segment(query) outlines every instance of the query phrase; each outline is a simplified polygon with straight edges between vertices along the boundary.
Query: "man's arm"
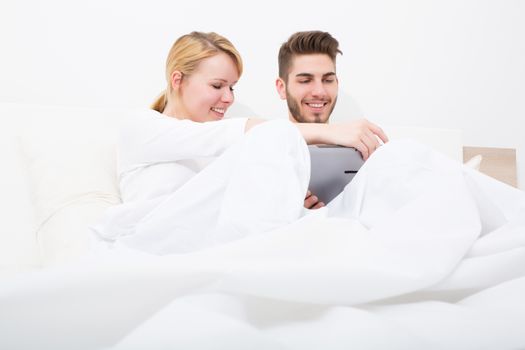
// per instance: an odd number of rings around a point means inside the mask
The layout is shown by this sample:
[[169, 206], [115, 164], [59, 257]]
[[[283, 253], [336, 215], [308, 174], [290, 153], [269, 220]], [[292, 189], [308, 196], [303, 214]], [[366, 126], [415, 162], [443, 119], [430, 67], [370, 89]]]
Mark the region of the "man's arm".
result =
[[[364, 161], [383, 143], [388, 142], [388, 138], [382, 129], [375, 124], [365, 119], [359, 119], [361, 120], [330, 124], [306, 123], [294, 123], [298, 128], [307, 144], [330, 144], [356, 148], [362, 154]], [[266, 121], [265, 119], [251, 118], [246, 123], [245, 132], [249, 131], [250, 129], [259, 124]]]
[[308, 144], [330, 144], [356, 148], [362, 154], [364, 161], [383, 143], [388, 142], [388, 138], [382, 129], [378, 126], [365, 119], [342, 123], [326, 124], [304, 123], [296, 123], [297, 126]]

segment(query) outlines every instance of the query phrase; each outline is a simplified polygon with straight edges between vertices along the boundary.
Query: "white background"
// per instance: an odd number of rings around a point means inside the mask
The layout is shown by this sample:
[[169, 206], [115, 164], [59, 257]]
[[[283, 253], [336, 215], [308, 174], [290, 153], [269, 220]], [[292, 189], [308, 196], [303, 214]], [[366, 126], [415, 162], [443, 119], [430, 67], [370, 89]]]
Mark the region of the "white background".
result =
[[194, 30], [215, 31], [229, 38], [240, 51], [245, 61], [245, 72], [236, 89], [237, 99], [261, 116], [273, 118], [286, 116], [285, 103], [278, 99], [274, 86], [277, 69], [278, 47], [295, 31], [317, 29], [329, 31], [338, 39], [344, 55], [337, 58], [341, 91], [337, 117], [362, 115], [382, 125], [418, 126], [462, 129], [465, 145], [517, 148], [519, 187], [525, 187], [525, 103], [525, 1], [348, 1], [335, 0], [313, 1], [228, 1], [224, 0], [174, 1], [49, 0], [0, 0], [0, 101], [24, 103], [89, 106], [146, 107], [164, 87], [164, 63], [168, 51], [176, 37]]

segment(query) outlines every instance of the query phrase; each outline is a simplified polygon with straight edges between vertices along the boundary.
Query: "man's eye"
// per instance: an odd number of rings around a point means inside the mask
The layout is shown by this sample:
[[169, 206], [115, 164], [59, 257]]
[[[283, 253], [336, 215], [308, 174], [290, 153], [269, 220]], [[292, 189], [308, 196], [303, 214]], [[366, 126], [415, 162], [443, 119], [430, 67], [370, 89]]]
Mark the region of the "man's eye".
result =
[[327, 83], [332, 83], [336, 80], [334, 79], [325, 79], [324, 81]]
[[221, 89], [221, 85], [212, 85], [213, 88], [217, 89]]
[[230, 91], [234, 92], [232, 91], [234, 91], [234, 87], [229, 87]]
[[310, 80], [300, 80], [299, 83], [301, 84], [305, 84], [310, 82]]

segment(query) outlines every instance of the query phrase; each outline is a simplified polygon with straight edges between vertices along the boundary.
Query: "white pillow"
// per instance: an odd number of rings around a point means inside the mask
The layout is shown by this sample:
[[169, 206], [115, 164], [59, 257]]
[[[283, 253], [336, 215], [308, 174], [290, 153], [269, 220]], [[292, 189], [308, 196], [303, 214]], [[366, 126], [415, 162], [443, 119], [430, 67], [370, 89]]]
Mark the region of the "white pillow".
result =
[[122, 120], [135, 112], [112, 109], [97, 109], [62, 107], [34, 107], [26, 116], [27, 124], [20, 133], [20, 143], [26, 166], [35, 214], [38, 240], [44, 264], [57, 263], [69, 260], [82, 254], [88, 247], [88, 226], [98, 219], [109, 206], [119, 203], [119, 194], [116, 176], [116, 141], [118, 128]]
[[2, 162], [2, 170], [0, 174], [0, 211], [2, 215], [0, 230], [0, 274], [12, 273], [37, 268], [40, 264], [40, 259], [34, 231], [33, 209], [30, 201], [29, 192], [21, 161], [16, 134], [18, 124], [24, 113], [18, 104], [0, 103], [0, 158]]
[[452, 159], [463, 162], [463, 147], [462, 134], [461, 130], [455, 129], [441, 129], [437, 128], [415, 127], [393, 126], [382, 126], [390, 140], [398, 139], [409, 138], [431, 147]]

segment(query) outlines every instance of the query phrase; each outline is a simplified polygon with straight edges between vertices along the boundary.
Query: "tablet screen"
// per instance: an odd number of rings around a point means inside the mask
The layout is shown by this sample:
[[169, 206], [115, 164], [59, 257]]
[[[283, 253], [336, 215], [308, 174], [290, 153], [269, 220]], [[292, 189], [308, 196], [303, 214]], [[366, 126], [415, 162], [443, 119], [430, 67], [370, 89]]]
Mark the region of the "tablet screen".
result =
[[354, 177], [364, 162], [359, 152], [355, 148], [327, 145], [309, 145], [311, 164], [311, 172], [309, 190], [323, 202], [327, 204], [340, 193], [342, 192], [344, 188]]

